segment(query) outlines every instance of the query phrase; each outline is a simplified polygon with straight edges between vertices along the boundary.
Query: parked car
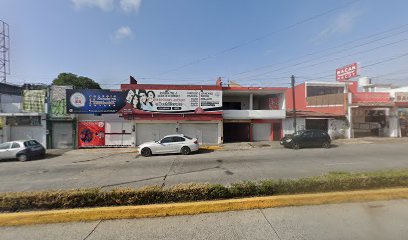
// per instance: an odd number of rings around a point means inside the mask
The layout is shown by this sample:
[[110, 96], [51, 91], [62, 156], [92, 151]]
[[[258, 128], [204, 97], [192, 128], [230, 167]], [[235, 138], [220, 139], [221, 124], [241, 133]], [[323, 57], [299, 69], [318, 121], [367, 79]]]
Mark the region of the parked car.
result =
[[16, 158], [20, 161], [26, 161], [36, 157], [40, 158], [44, 158], [46, 153], [45, 149], [38, 141], [34, 140], [23, 140], [19, 141], [14, 141], [2, 143], [0, 145], [0, 159], [16, 159]]
[[177, 134], [175, 135], [169, 135], [158, 141], [147, 142], [140, 145], [138, 151], [141, 155], [147, 157], [153, 154], [179, 153], [186, 155], [199, 150], [199, 146], [197, 138], [191, 138], [182, 134]]
[[297, 149], [307, 147], [317, 147], [330, 148], [331, 146], [331, 139], [327, 132], [326, 132], [322, 130], [301, 130], [303, 131], [299, 131], [295, 134], [291, 135], [287, 135], [283, 138], [281, 140], [281, 145], [292, 148], [293, 149]]

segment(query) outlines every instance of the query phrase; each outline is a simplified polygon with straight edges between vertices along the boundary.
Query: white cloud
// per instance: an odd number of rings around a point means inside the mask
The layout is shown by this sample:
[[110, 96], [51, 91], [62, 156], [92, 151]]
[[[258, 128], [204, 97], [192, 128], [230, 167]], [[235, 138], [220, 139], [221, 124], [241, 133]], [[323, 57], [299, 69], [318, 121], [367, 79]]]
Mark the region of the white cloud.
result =
[[114, 5], [114, 0], [71, 0], [73, 3], [75, 8], [78, 9], [85, 7], [95, 7], [99, 8], [104, 11], [109, 11], [113, 9]]
[[126, 26], [123, 26], [119, 28], [115, 31], [113, 38], [115, 40], [120, 40], [128, 38], [131, 39], [133, 38], [133, 33], [130, 27]]
[[77, 10], [86, 7], [95, 7], [100, 9], [104, 11], [110, 11], [114, 9], [119, 2], [119, 4], [121, 9], [126, 13], [137, 12], [141, 6], [142, 0], [71, 0]]
[[133, 11], [137, 12], [141, 5], [142, 0], [120, 0], [120, 5], [123, 11], [127, 13], [129, 13]]
[[314, 40], [319, 40], [327, 38], [333, 35], [345, 33], [350, 32], [353, 28], [356, 22], [356, 19], [361, 16], [362, 13], [352, 8], [346, 11], [339, 14], [333, 22], [319, 33]]

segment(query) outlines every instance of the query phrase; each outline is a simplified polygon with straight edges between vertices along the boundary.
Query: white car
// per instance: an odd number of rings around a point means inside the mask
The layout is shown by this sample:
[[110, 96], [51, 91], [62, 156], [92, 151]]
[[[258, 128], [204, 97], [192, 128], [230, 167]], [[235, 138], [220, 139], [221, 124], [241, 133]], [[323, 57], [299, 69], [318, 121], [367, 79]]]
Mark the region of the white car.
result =
[[45, 149], [40, 143], [35, 140], [23, 140], [19, 141], [15, 141], [2, 143], [0, 145], [0, 159], [13, 159], [17, 158], [20, 161], [25, 161], [30, 159], [36, 157], [44, 158], [46, 153]]
[[175, 135], [169, 135], [158, 141], [147, 142], [139, 145], [138, 150], [139, 154], [146, 157], [150, 156], [153, 154], [179, 153], [186, 155], [199, 150], [199, 146], [197, 138], [191, 138], [182, 134], [177, 134]]

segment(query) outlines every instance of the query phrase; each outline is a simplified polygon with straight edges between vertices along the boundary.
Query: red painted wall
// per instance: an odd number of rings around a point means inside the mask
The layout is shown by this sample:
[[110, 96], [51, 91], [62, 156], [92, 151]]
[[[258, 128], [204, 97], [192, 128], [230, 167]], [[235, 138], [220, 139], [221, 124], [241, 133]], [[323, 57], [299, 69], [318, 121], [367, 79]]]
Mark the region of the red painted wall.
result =
[[[344, 106], [322, 107], [309, 107], [307, 106], [306, 97], [306, 92], [305, 83], [303, 83], [296, 86], [295, 87], [295, 92], [296, 110], [299, 111], [305, 111], [321, 113], [340, 115], [345, 115], [345, 108]], [[291, 111], [293, 110], [293, 106], [292, 89], [290, 88], [285, 92], [286, 104], [286, 109], [287, 111]], [[356, 85], [350, 85], [349, 89], [350, 93], [352, 91], [357, 91], [357, 89]]]

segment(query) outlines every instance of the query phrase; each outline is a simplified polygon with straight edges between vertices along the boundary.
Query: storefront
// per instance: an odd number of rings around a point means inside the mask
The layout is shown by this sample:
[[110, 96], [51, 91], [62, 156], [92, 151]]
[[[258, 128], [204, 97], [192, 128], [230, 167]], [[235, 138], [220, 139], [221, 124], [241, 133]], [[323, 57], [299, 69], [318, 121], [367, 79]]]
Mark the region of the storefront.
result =
[[222, 94], [221, 87], [213, 86], [142, 85], [132, 84], [123, 84], [121, 90], [67, 90], [67, 97], [68, 101], [67, 108], [68, 113], [77, 114], [78, 118], [77, 137], [79, 147], [120, 147], [135, 146], [145, 142], [159, 140], [168, 134], [184, 134], [198, 139], [201, 144], [217, 144], [222, 142]]
[[352, 109], [352, 125], [353, 137], [357, 138], [362, 137], [388, 137], [391, 129], [390, 123], [392, 108], [391, 106], [387, 108], [381, 107], [360, 107]]
[[397, 110], [398, 121], [399, 129], [399, 136], [402, 137], [408, 137], [408, 92], [395, 92], [395, 103]]

